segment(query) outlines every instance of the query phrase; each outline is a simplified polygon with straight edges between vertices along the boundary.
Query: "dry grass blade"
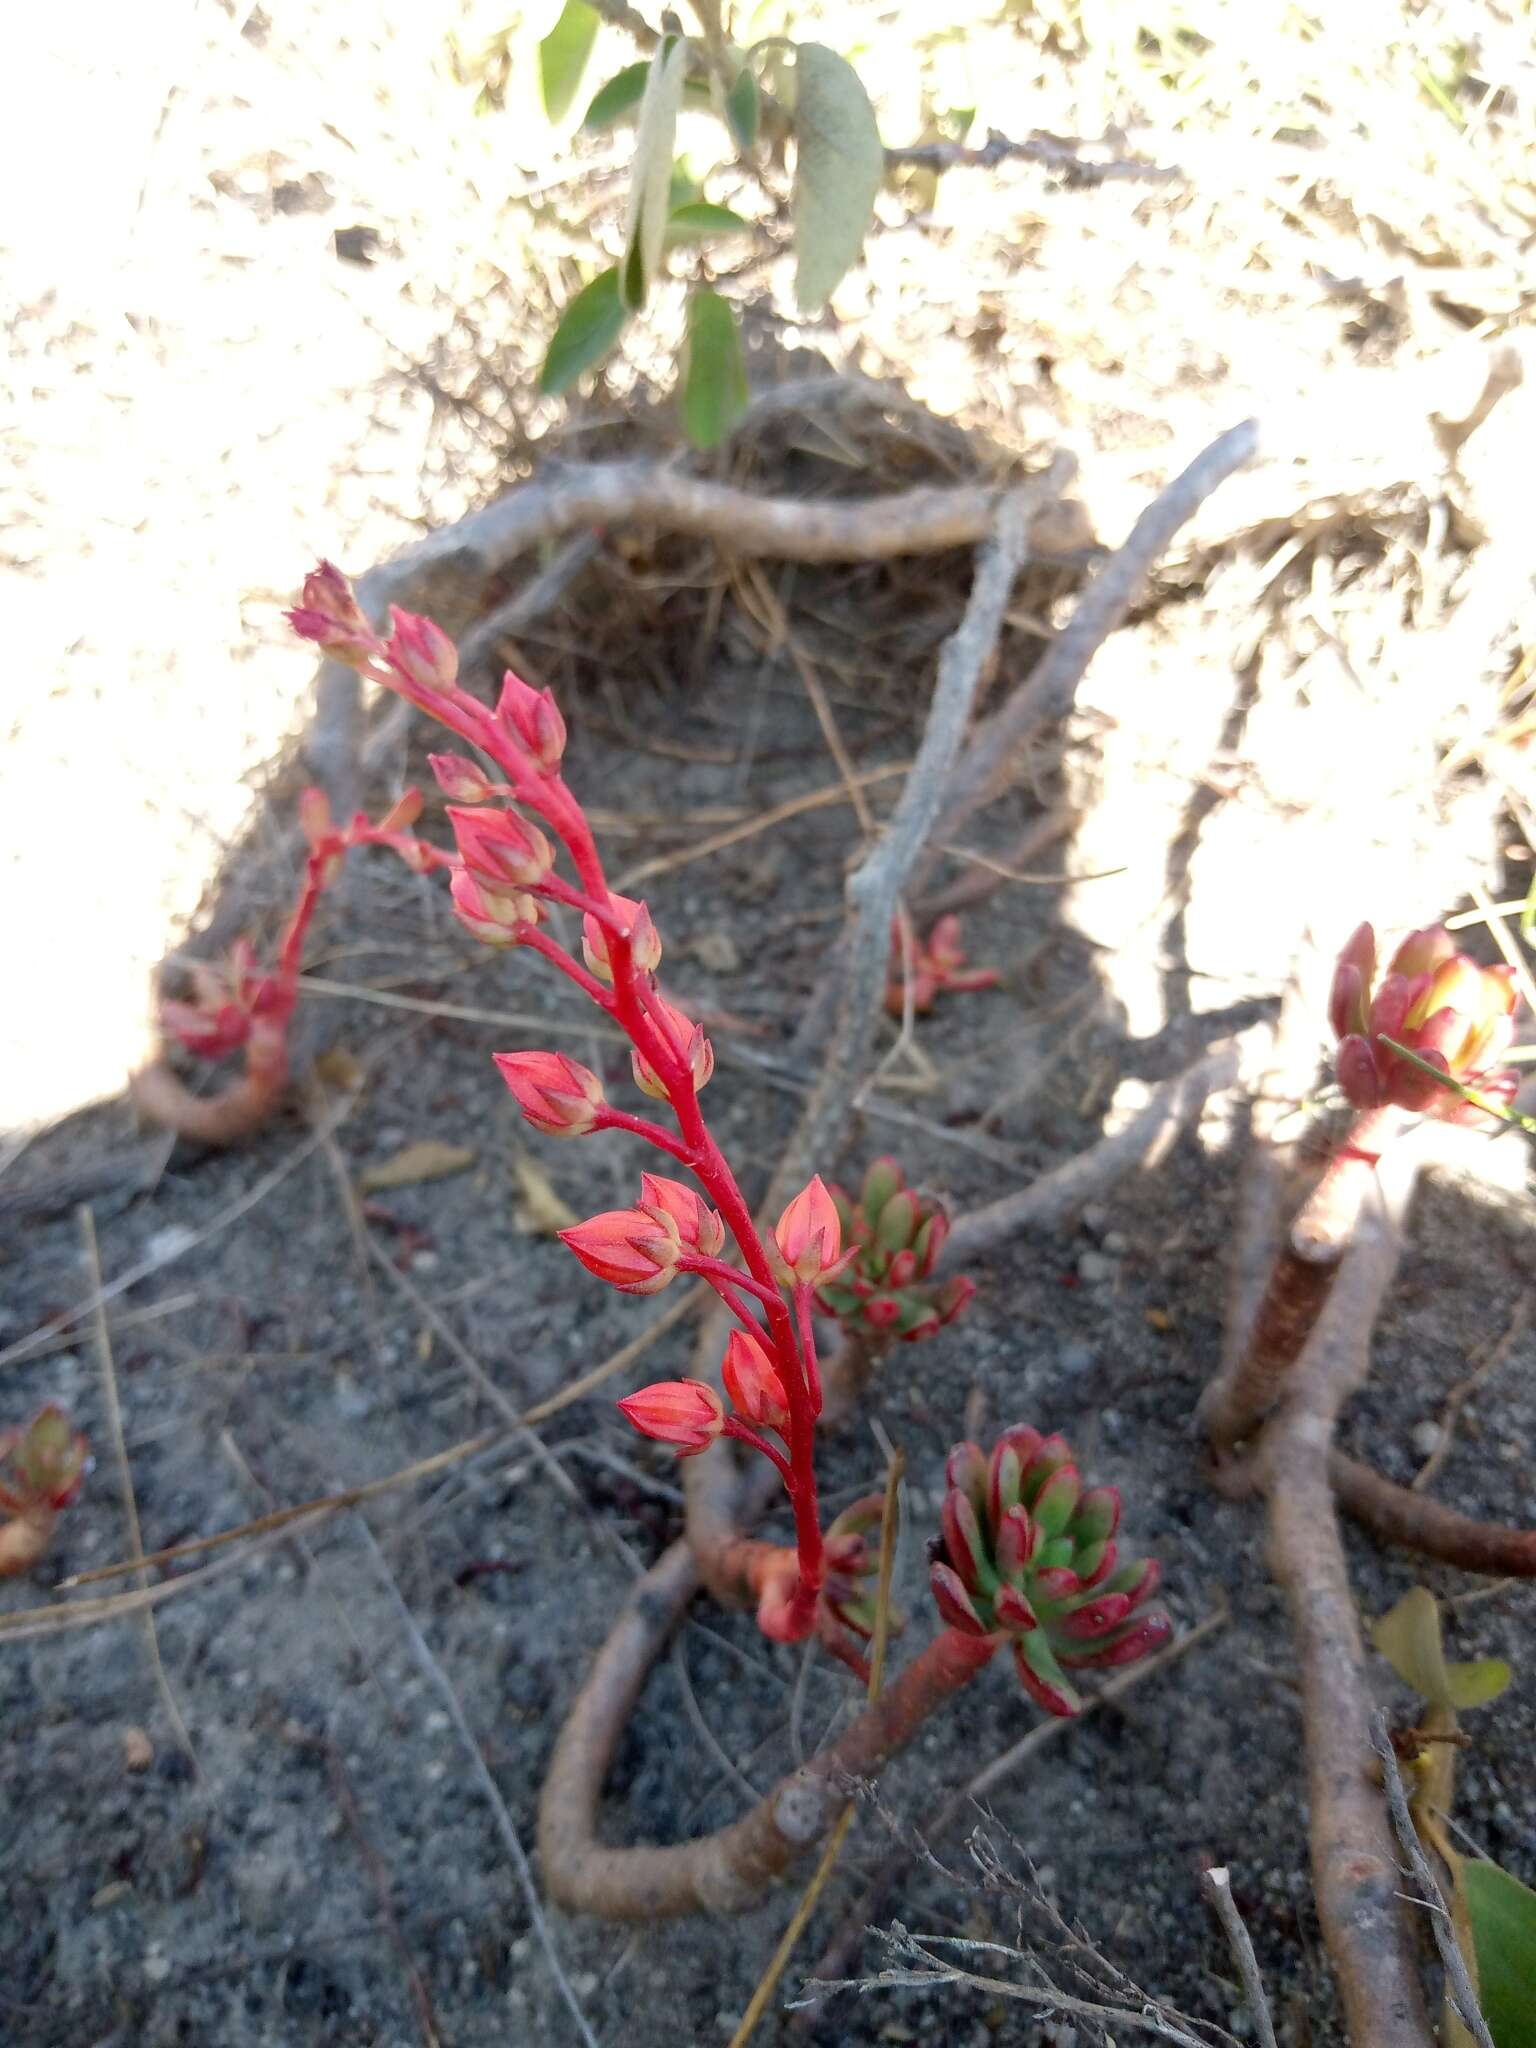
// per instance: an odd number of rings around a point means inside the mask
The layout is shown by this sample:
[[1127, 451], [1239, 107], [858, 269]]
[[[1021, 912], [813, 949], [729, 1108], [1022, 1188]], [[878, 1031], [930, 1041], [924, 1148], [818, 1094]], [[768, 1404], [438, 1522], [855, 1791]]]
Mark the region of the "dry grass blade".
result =
[[1273, 2022], [1252, 1942], [1232, 1894], [1230, 1872], [1226, 1867], [1215, 1867], [1204, 1872], [1204, 1885], [1221, 1925], [1237, 1968], [1250, 2018], [1262, 2048], [1278, 2048]]
[[[729, 2048], [744, 2048], [758, 2024], [839, 1858], [855, 1809], [851, 1803], [843, 1809], [831, 1831], [816, 1868], [732, 2038]], [[898, 1447], [888, 1457], [882, 1518], [876, 1619], [866, 1699], [872, 1704], [881, 1696], [888, 1647], [891, 1589], [897, 1543], [898, 1503], [905, 1456]]]
[[[288, 1506], [207, 1537], [192, 1538], [145, 1556], [139, 1563], [146, 1567], [158, 1567], [238, 1541], [280, 1531], [295, 1523], [317, 1520], [399, 1488], [436, 1475], [488, 1449], [510, 1434], [510, 1427], [487, 1430], [380, 1477], [306, 1502]], [[644, 1330], [608, 1358], [555, 1395], [516, 1416], [515, 1426], [525, 1431], [549, 1419], [628, 1367], [707, 1298], [705, 1289], [697, 1288], [679, 1297]], [[60, 1590], [70, 1590], [120, 1576], [139, 1567], [130, 1559], [76, 1575], [62, 1582]]]
[[808, 812], [846, 802], [855, 802], [857, 792], [910, 771], [910, 762], [895, 762], [850, 775], [850, 780], [807, 792], [709, 837], [690, 847], [647, 859], [622, 872], [612, 885], [622, 893], [630, 893], [640, 882], [709, 857]]
[[532, 1874], [529, 1859], [467, 1719], [456, 1688], [427, 1643], [367, 1522], [359, 1515], [357, 1527], [384, 1585], [414, 1656], [422, 1672], [438, 1694], [464, 1750], [473, 1779], [491, 1811], [497, 1833], [506, 1848], [521, 1889], [529, 1918], [561, 1997], [586, 2048], [598, 2046], [561, 1963]]
[[[132, 1565], [136, 1569], [140, 1590], [149, 1585], [131, 1466], [127, 1449], [111, 1339], [103, 1302], [98, 1299], [94, 1317], [96, 1346], [101, 1370], [108, 1427], [121, 1478], [125, 1524]], [[152, 1608], [143, 1609], [143, 1633], [154, 1682], [174, 1738], [190, 1766], [195, 1779], [201, 1776], [190, 1736], [165, 1674]], [[98, 1297], [101, 1293], [99, 1252], [93, 1210], [85, 1204], [78, 1214], [88, 1273]]]

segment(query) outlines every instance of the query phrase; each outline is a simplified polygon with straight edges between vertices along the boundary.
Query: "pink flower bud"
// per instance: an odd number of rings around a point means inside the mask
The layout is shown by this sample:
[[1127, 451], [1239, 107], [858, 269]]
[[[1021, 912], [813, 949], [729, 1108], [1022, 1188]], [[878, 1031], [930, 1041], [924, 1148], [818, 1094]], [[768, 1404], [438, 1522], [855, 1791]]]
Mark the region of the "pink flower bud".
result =
[[1369, 1038], [1353, 1034], [1341, 1040], [1335, 1059], [1337, 1078], [1346, 1098], [1355, 1109], [1363, 1111], [1377, 1108], [1384, 1100], [1382, 1082], [1375, 1053]]
[[515, 891], [502, 891], [483, 886], [463, 868], [454, 871], [450, 884], [453, 913], [464, 928], [483, 943], [501, 947], [514, 946], [522, 943], [526, 928], [538, 924], [541, 912], [535, 898]]
[[587, 1270], [622, 1292], [644, 1295], [658, 1292], [675, 1277], [683, 1248], [675, 1222], [663, 1212], [635, 1208], [601, 1214], [557, 1233]]
[[1410, 932], [1397, 947], [1388, 965], [1388, 974], [1411, 979], [1433, 973], [1441, 964], [1454, 956], [1456, 951], [1454, 939], [1442, 924]]
[[801, 1283], [814, 1283], [830, 1277], [841, 1266], [841, 1231], [835, 1203], [818, 1175], [785, 1208], [775, 1228], [774, 1237], [779, 1256], [791, 1275]]
[[[628, 939], [633, 966], [642, 974], [656, 972], [662, 956], [661, 942], [644, 903], [610, 894], [607, 908], [623, 920], [622, 936]], [[611, 984], [613, 976], [609, 954], [610, 930], [590, 913], [583, 918], [583, 951], [588, 967], [600, 980]]]
[[[707, 1084], [714, 1072], [713, 1048], [701, 1027], [692, 1023], [681, 1010], [653, 993], [647, 1003], [648, 1014], [668, 1033], [688, 1065], [696, 1093]], [[637, 1049], [631, 1055], [632, 1071], [637, 1085], [654, 1099], [669, 1100], [667, 1086], [650, 1063]]]
[[727, 1394], [738, 1415], [750, 1425], [782, 1431], [789, 1421], [789, 1410], [783, 1382], [762, 1344], [739, 1327], [731, 1332], [721, 1372]]
[[390, 606], [393, 633], [384, 651], [387, 662], [401, 679], [421, 695], [437, 695], [457, 684], [458, 658], [454, 644], [431, 619]]
[[495, 787], [474, 762], [463, 756], [447, 753], [428, 755], [428, 760], [442, 793], [457, 803], [476, 804], [488, 801], [495, 792]]
[[645, 1436], [675, 1445], [680, 1457], [700, 1453], [721, 1434], [725, 1419], [722, 1403], [712, 1388], [697, 1379], [653, 1383], [616, 1404], [632, 1426]]
[[542, 831], [510, 810], [497, 811], [475, 810], [450, 805], [446, 811], [465, 867], [483, 885], [498, 891], [535, 889], [545, 881], [554, 863], [553, 849]]
[[589, 1134], [597, 1125], [597, 1113], [606, 1101], [601, 1080], [589, 1068], [565, 1055], [545, 1050], [494, 1055], [495, 1062], [528, 1123], [535, 1129], [552, 1136], [573, 1138]]
[[496, 712], [497, 720], [520, 741], [535, 766], [547, 774], [559, 769], [566, 742], [566, 727], [551, 692], [535, 690], [507, 670]]
[[1331, 1027], [1338, 1038], [1365, 1031], [1367, 998], [1375, 975], [1376, 951], [1374, 929], [1368, 921], [1358, 926], [1340, 953], [1330, 994], [1328, 1012]]
[[724, 1249], [725, 1235], [722, 1219], [692, 1188], [680, 1182], [646, 1172], [641, 1177], [641, 1206], [670, 1218], [675, 1225], [683, 1247], [707, 1257], [715, 1257]]
[[284, 614], [296, 634], [320, 646], [324, 652], [349, 665], [361, 665], [379, 651], [380, 641], [355, 599], [349, 582], [333, 564], [324, 561], [306, 577], [300, 605]]

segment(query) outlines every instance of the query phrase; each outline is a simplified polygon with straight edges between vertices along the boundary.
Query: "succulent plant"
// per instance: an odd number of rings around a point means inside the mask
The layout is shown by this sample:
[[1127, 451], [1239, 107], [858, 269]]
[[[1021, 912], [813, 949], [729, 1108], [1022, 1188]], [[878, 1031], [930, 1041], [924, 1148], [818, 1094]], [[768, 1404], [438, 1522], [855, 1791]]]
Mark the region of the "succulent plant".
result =
[[[1341, 1087], [1355, 1109], [1369, 1111], [1389, 1104], [1462, 1124], [1482, 1121], [1481, 1110], [1438, 1082], [1427, 1067], [1499, 1104], [1508, 1104], [1518, 1089], [1518, 1072], [1498, 1065], [1514, 1039], [1515, 971], [1507, 965], [1484, 967], [1459, 951], [1445, 926], [1429, 927], [1408, 933], [1378, 977], [1375, 933], [1367, 922], [1352, 934], [1336, 965], [1329, 1005], [1330, 1022], [1339, 1042], [1335, 1065]], [[1424, 1062], [1422, 1068], [1401, 1057], [1393, 1045], [1402, 1045]]]
[[889, 1337], [912, 1341], [930, 1336], [962, 1311], [975, 1293], [974, 1283], [960, 1275], [936, 1283], [930, 1279], [950, 1227], [943, 1207], [907, 1186], [902, 1169], [892, 1157], [876, 1159], [866, 1171], [857, 1201], [839, 1186], [830, 1190], [840, 1221], [843, 1251], [853, 1258], [833, 1283], [818, 1288], [817, 1303], [847, 1328], [868, 1337]]
[[1114, 1486], [1084, 1487], [1065, 1439], [1021, 1425], [1004, 1431], [989, 1455], [973, 1442], [955, 1445], [947, 1460], [941, 1541], [935, 1547], [930, 1584], [942, 1617], [951, 1627], [973, 1636], [1004, 1635], [1010, 1639], [1020, 1680], [1038, 1704], [1053, 1715], [1072, 1716], [1083, 1706], [1067, 1670], [1131, 1664], [1168, 1639], [1172, 1625], [1162, 1612], [1138, 1613], [1159, 1582], [1159, 1568], [1152, 1559], [1121, 1558], [1115, 1539], [1120, 1517], [1120, 1495]]

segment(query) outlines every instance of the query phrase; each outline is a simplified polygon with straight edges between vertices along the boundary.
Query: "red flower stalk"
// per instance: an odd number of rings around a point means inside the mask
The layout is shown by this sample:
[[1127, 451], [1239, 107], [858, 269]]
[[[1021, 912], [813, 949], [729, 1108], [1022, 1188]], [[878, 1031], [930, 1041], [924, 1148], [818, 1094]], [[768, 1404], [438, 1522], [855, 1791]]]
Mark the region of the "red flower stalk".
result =
[[[692, 1454], [721, 1433], [736, 1436], [768, 1456], [782, 1472], [796, 1518], [794, 1573], [777, 1573], [763, 1598], [774, 1633], [798, 1640], [833, 1612], [821, 1599], [829, 1570], [817, 1510], [812, 1438], [820, 1400], [810, 1306], [813, 1283], [835, 1277], [840, 1257], [836, 1208], [818, 1180], [786, 1210], [773, 1255], [758, 1236], [742, 1193], [699, 1108], [699, 1094], [713, 1073], [714, 1054], [705, 1032], [656, 987], [662, 947], [648, 910], [610, 890], [588, 820], [562, 776], [567, 730], [551, 695], [507, 674], [494, 713], [461, 686], [453, 646], [433, 623], [396, 610], [388, 639], [372, 631], [339, 573], [325, 564], [305, 584], [303, 603], [290, 616], [297, 632], [430, 714], [494, 767], [487, 774], [465, 753], [432, 756], [434, 772], [449, 797], [458, 857], [434, 855], [452, 870], [453, 910], [462, 925], [484, 943], [536, 951], [577, 986], [628, 1037], [636, 1084], [671, 1111], [676, 1131], [608, 1105], [596, 1075], [558, 1052], [501, 1055], [501, 1071], [530, 1124], [558, 1136], [616, 1127], [641, 1135], [687, 1170], [703, 1194], [684, 1182], [646, 1174], [636, 1205], [589, 1219], [560, 1234], [586, 1268], [623, 1292], [655, 1293], [680, 1272], [697, 1273], [718, 1290], [741, 1326], [728, 1366], [734, 1413], [716, 1412], [695, 1388], [650, 1390], [622, 1405], [636, 1426]], [[545, 906], [554, 901], [582, 918], [582, 958], [573, 957], [547, 929]], [[729, 1237], [740, 1265], [722, 1257]], [[562, 852], [573, 876], [555, 872]], [[781, 1438], [782, 1453], [758, 1428]]]
[[[1457, 1123], [1477, 1123], [1483, 1113], [1433, 1077], [1438, 1073], [1497, 1102], [1508, 1103], [1518, 1088], [1516, 1071], [1497, 1067], [1513, 1040], [1516, 996], [1512, 966], [1483, 967], [1459, 951], [1443, 925], [1411, 932], [1397, 948], [1379, 981], [1376, 976], [1376, 941], [1370, 923], [1356, 929], [1338, 958], [1329, 1003], [1329, 1021], [1339, 1041], [1336, 1063], [1339, 1082], [1353, 1107], [1364, 1112], [1391, 1106]], [[1427, 1072], [1400, 1055], [1398, 1045], [1417, 1055], [1433, 1072]]]

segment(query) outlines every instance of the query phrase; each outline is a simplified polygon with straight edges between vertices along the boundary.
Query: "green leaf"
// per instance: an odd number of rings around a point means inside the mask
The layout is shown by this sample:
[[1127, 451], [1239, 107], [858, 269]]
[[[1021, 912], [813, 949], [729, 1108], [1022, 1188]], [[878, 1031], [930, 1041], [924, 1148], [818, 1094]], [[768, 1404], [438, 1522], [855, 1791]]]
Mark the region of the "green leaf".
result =
[[1433, 1706], [1462, 1710], [1487, 1703], [1505, 1690], [1513, 1677], [1509, 1666], [1498, 1658], [1449, 1663], [1444, 1657], [1439, 1607], [1430, 1591], [1417, 1585], [1373, 1625], [1372, 1636], [1377, 1648], [1403, 1680]]
[[569, 302], [550, 342], [540, 376], [540, 389], [547, 395], [558, 395], [609, 355], [629, 321], [629, 311], [620, 298], [618, 267], [610, 267], [593, 279]]
[[611, 126], [638, 106], [642, 98], [650, 65], [643, 59], [623, 68], [597, 90], [580, 124], [584, 130], [595, 131]]
[[1496, 2048], [1536, 2048], [1536, 1893], [1492, 1862], [1471, 1859], [1461, 1867], [1462, 1890], [1473, 1931], [1479, 2000]]
[[651, 61], [640, 109], [625, 228], [624, 252], [620, 267], [620, 290], [624, 303], [632, 310], [640, 309], [661, 261], [668, 212], [676, 125], [690, 53], [686, 39], [664, 38]]
[[1406, 1684], [1432, 1705], [1452, 1706], [1443, 1648], [1438, 1604], [1426, 1588], [1416, 1585], [1387, 1613], [1374, 1623], [1371, 1634], [1376, 1647]]
[[1380, 1041], [1408, 1063], [1434, 1080], [1439, 1085], [1486, 1114], [1508, 1124], [1516, 1125], [1536, 1136], [1536, 1119], [1488, 1097], [1444, 1072], [1419, 1054], [1386, 1034], [1381, 1034]]
[[716, 233], [737, 233], [750, 231], [752, 223], [729, 208], [706, 201], [697, 201], [673, 208], [667, 223], [666, 239], [669, 244], [698, 240]]
[[861, 252], [884, 169], [884, 153], [873, 108], [856, 72], [841, 56], [822, 44], [804, 43], [796, 50], [794, 127], [797, 145], [792, 201], [796, 250], [796, 296], [802, 312], [817, 313]]
[[546, 115], [553, 124], [562, 121], [572, 104], [596, 38], [601, 18], [587, 0], [567, 0], [551, 31], [538, 44], [540, 87]]
[[695, 448], [713, 448], [726, 438], [746, 408], [749, 396], [746, 371], [733, 308], [718, 293], [703, 289], [693, 292], [687, 308], [687, 331], [682, 360], [681, 412], [688, 437]]
[[1502, 1694], [1511, 1683], [1513, 1674], [1510, 1665], [1501, 1659], [1481, 1659], [1448, 1664], [1447, 1677], [1451, 1703], [1456, 1709], [1468, 1709], [1487, 1703]]
[[749, 152], [755, 147], [759, 126], [760, 106], [758, 88], [752, 71], [745, 65], [723, 98], [723, 116], [727, 127], [739, 151]]

